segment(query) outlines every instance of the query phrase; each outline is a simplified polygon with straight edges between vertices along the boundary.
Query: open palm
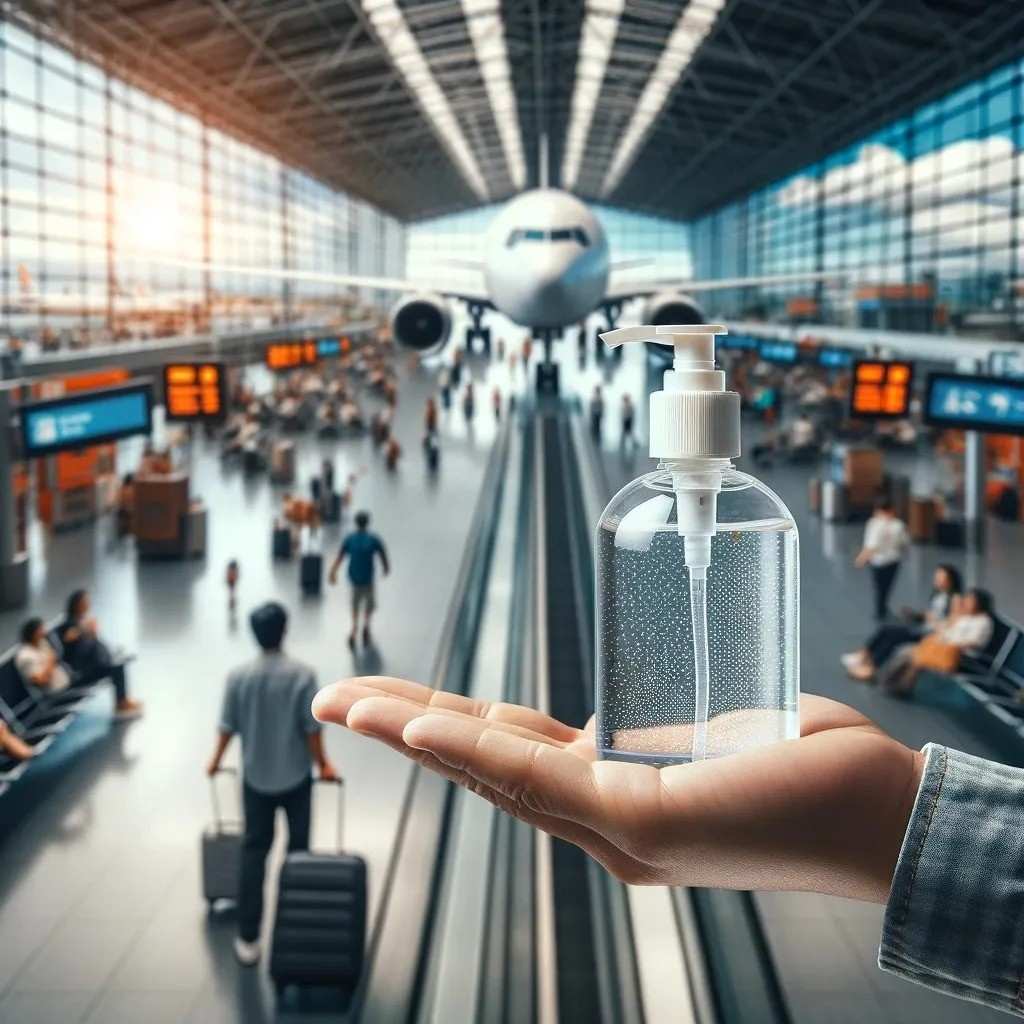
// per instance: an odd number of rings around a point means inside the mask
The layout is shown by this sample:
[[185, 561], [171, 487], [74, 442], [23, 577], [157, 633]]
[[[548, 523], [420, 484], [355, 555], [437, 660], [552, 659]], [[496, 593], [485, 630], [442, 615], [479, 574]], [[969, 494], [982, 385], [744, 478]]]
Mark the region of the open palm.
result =
[[921, 774], [921, 756], [890, 737], [852, 708], [820, 697], [802, 697], [801, 738], [718, 759], [663, 768], [597, 759], [592, 723], [579, 730], [529, 708], [508, 704], [490, 704], [386, 676], [341, 681], [321, 691], [313, 705], [317, 717], [375, 738], [523, 820], [584, 849], [616, 876], [629, 883], [820, 891], [884, 903]]

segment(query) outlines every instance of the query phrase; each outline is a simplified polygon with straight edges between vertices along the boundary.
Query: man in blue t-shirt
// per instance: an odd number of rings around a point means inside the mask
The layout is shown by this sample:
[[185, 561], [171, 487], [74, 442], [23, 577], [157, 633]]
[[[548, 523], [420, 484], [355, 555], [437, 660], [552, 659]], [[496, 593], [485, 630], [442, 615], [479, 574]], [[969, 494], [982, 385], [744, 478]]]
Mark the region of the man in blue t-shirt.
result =
[[329, 573], [329, 581], [333, 586], [337, 581], [337, 574], [345, 558], [349, 558], [348, 575], [352, 588], [352, 628], [349, 638], [349, 646], [354, 649], [358, 632], [360, 609], [364, 616], [363, 638], [364, 646], [371, 643], [370, 620], [376, 606], [374, 586], [375, 556], [379, 557], [385, 575], [389, 574], [389, 564], [385, 548], [379, 537], [368, 530], [370, 518], [367, 512], [359, 512], [355, 518], [356, 529], [345, 537]]

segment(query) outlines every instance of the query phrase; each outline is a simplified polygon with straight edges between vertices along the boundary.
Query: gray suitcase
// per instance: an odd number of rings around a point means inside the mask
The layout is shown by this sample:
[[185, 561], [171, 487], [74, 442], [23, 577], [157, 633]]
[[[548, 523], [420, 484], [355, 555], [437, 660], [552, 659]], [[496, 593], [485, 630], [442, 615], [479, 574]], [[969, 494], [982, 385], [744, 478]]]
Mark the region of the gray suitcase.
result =
[[[218, 900], [237, 902], [239, 886], [241, 853], [243, 836], [240, 822], [228, 822], [222, 817], [215, 776], [211, 781], [211, 793], [214, 816], [212, 828], [205, 830], [202, 836], [201, 847], [203, 894], [211, 911]], [[221, 768], [217, 773], [237, 777], [237, 771], [232, 768]]]

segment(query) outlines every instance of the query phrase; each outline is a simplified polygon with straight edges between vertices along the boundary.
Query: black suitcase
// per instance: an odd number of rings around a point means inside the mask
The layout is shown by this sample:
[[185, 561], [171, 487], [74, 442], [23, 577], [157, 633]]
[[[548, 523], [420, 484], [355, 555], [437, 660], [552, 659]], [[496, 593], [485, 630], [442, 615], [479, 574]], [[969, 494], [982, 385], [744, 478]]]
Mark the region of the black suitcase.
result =
[[279, 996], [289, 984], [309, 986], [332, 986], [349, 993], [357, 986], [363, 967], [367, 909], [367, 872], [365, 859], [342, 852], [343, 784], [339, 781], [337, 853], [298, 852], [289, 854], [283, 863], [279, 879], [276, 915], [272, 935], [270, 974]]
[[273, 531], [272, 550], [273, 558], [278, 559], [290, 559], [292, 554], [292, 537], [291, 530], [287, 527], [275, 527]]
[[322, 555], [318, 552], [307, 552], [302, 555], [300, 562], [300, 586], [302, 593], [311, 596], [320, 594], [322, 586], [323, 564]]
[[[211, 911], [218, 900], [237, 902], [239, 887], [241, 853], [243, 836], [240, 823], [229, 823], [222, 817], [216, 790], [216, 779], [211, 778], [211, 792], [214, 815], [213, 827], [202, 832], [201, 854], [203, 895]], [[218, 773], [236, 776], [237, 772], [232, 768], [221, 768]]]
[[331, 490], [324, 493], [322, 503], [322, 516], [325, 523], [336, 523], [340, 522], [341, 516], [341, 497], [338, 492]]

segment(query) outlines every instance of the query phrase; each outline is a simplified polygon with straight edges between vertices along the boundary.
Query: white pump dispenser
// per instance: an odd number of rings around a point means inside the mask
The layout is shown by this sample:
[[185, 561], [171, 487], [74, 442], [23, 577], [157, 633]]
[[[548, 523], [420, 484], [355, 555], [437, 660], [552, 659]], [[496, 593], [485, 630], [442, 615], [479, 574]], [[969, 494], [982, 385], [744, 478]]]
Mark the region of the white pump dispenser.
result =
[[663, 389], [650, 394], [650, 455], [672, 472], [677, 509], [678, 534], [685, 538], [685, 563], [699, 578], [710, 564], [711, 539], [715, 533], [717, 498], [721, 485], [721, 470], [740, 454], [740, 395], [725, 390], [725, 372], [715, 369], [714, 354], [715, 336], [728, 333], [723, 325], [709, 324], [701, 325], [649, 325], [617, 329], [600, 335], [611, 349], [630, 342], [671, 342], [674, 349], [673, 369], [664, 372]]

